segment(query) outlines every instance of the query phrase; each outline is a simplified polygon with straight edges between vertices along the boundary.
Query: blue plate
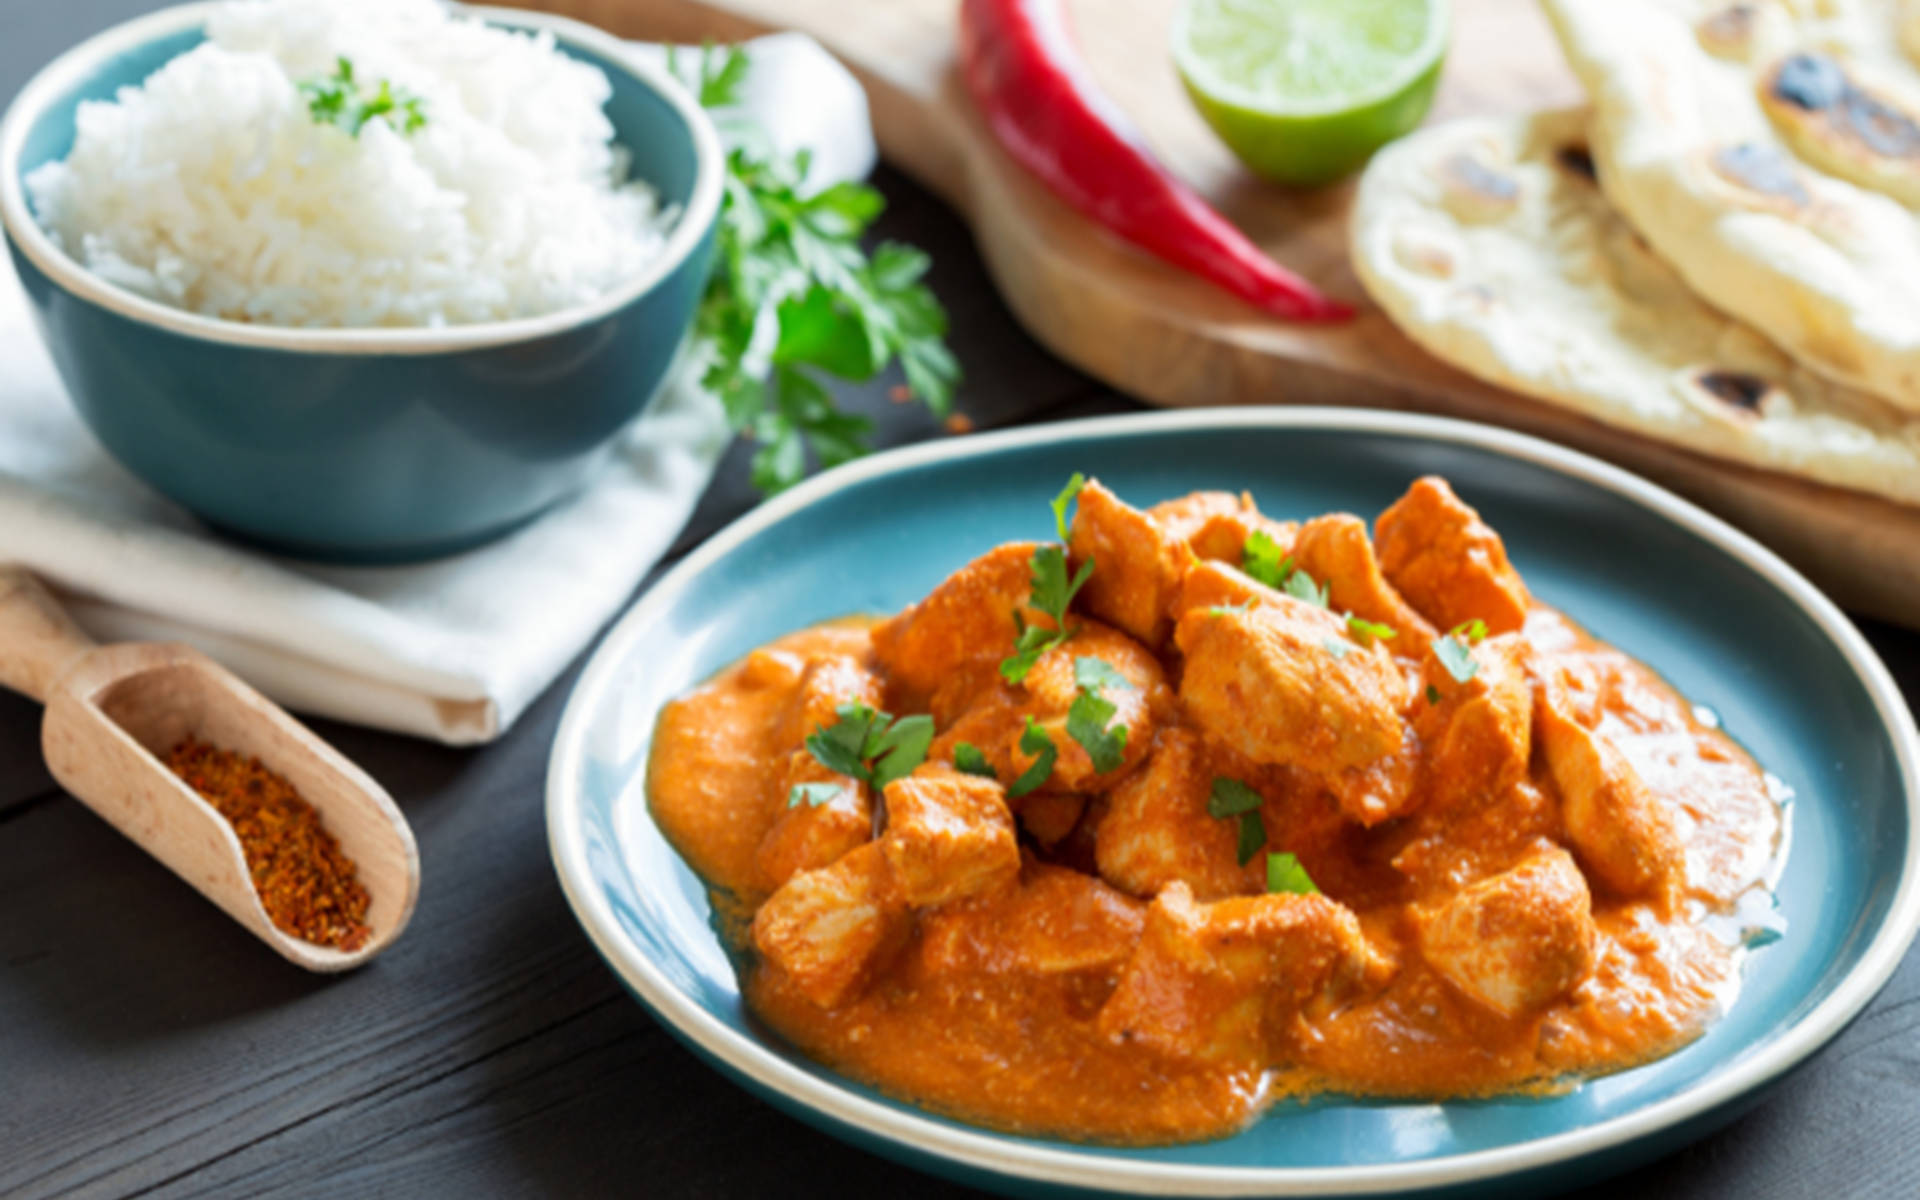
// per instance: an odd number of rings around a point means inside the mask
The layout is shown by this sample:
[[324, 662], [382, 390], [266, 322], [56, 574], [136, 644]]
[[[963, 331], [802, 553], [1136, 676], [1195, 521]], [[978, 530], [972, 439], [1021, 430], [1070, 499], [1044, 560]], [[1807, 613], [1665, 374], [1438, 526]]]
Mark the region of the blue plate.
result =
[[[1919, 739], [1898, 688], [1848, 620], [1797, 573], [1741, 533], [1653, 485], [1589, 458], [1527, 437], [1457, 422], [1354, 410], [1207, 410], [1080, 422], [922, 445], [839, 468], [763, 506], [710, 541], [658, 583], [604, 640], [569, 701], [549, 766], [548, 833], [559, 877], [579, 920], [611, 967], [668, 1028], [744, 1085], [832, 1134], [939, 1173], [1003, 1191], [1295, 1195], [1436, 1191], [1537, 1190], [1595, 1179], [1660, 1154], [1728, 1119], [1843, 1027], [1889, 978], [1920, 924], [1920, 859], [1915, 843]], [[1419, 474], [1442, 473], [1499, 531], [1533, 591], [1603, 637], [1653, 665], [1690, 697], [1717, 710], [1727, 729], [1793, 789], [1792, 848], [1777, 894], [1788, 932], [1752, 957], [1740, 1001], [1697, 1042], [1666, 1059], [1542, 1100], [1385, 1105], [1336, 1100], [1277, 1110], [1237, 1137], [1197, 1145], [1125, 1150], [997, 1134], [921, 1112], [833, 1074], [775, 1040], [744, 1012], [732, 968], [711, 928], [705, 891], [650, 822], [642, 776], [654, 719], [663, 703], [773, 636], [843, 613], [892, 611], [919, 597], [966, 559], [1004, 540], [1051, 536], [1047, 502], [1074, 469], [1091, 473], [1139, 506], [1200, 488], [1248, 489], [1270, 514], [1378, 513]]]

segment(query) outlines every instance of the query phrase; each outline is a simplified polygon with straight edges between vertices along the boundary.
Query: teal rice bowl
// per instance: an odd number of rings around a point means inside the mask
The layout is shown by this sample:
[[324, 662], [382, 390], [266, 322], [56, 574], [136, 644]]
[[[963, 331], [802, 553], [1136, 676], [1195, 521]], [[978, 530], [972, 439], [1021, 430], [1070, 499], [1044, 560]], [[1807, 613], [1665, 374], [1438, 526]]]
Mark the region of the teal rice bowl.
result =
[[80, 102], [108, 99], [199, 44], [212, 4], [189, 4], [117, 26], [59, 57], [27, 84], [0, 123], [0, 220], [38, 328], [76, 408], [105, 448], [134, 474], [215, 528], [286, 553], [340, 561], [403, 561], [450, 553], [502, 535], [580, 490], [617, 436], [657, 394], [690, 325], [710, 267], [724, 171], [723, 153], [712, 125], [683, 87], [609, 36], [560, 17], [498, 9], [467, 9], [494, 27], [551, 32], [561, 53], [603, 70], [613, 89], [604, 111], [631, 158], [630, 177], [647, 182], [678, 216], [645, 269], [597, 299], [542, 316], [442, 327], [296, 328], [222, 320], [163, 304], [108, 281], [77, 262], [42, 228], [28, 202], [25, 176], [71, 152]]

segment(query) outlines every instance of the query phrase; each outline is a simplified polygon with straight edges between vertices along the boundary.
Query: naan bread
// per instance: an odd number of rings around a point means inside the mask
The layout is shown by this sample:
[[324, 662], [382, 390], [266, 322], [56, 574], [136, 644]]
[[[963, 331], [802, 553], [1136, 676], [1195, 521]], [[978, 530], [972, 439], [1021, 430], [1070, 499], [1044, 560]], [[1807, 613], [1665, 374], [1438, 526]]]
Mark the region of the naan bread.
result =
[[1594, 100], [1593, 153], [1604, 188], [1618, 210], [1705, 300], [1752, 325], [1813, 369], [1920, 413], [1920, 221], [1896, 196], [1920, 200], [1920, 126], [1901, 123], [1920, 82], [1896, 35], [1906, 17], [1896, 0], [1806, 0], [1732, 4], [1669, 0], [1543, 0], [1568, 58]]
[[1506, 120], [1466, 120], [1428, 128], [1377, 154], [1361, 180], [1352, 221], [1353, 261], [1368, 291], [1398, 326], [1435, 355], [1479, 378], [1616, 426], [1712, 455], [1920, 505], [1920, 419], [1806, 371], [1749, 328], [1706, 306], [1612, 209], [1590, 175], [1584, 112], [1560, 112]]

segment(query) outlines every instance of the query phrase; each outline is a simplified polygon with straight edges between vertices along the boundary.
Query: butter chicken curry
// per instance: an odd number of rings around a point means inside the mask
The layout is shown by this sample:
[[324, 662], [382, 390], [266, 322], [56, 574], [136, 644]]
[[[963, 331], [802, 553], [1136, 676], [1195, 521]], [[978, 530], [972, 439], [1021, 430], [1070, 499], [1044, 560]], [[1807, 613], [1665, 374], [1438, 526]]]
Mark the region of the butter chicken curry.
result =
[[1742, 901], [1764, 900], [1783, 832], [1775, 789], [1747, 755], [1655, 674], [1531, 597], [1496, 533], [1439, 478], [1421, 479], [1373, 525], [1346, 513], [1280, 522], [1241, 496], [1203, 491], [1141, 511], [1078, 476], [1054, 505], [1062, 543], [1002, 545], [973, 560], [899, 616], [811, 628], [765, 646], [664, 711], [652, 750], [648, 794], [658, 824], [712, 889], [737, 951], [749, 1007], [795, 1046], [833, 1068], [930, 1108], [1005, 1130], [1126, 1144], [1189, 1140], [1230, 1134], [1277, 1097], [1322, 1092], [1430, 1099], [1553, 1087], [1664, 1055], [1699, 1033], [1737, 986]]

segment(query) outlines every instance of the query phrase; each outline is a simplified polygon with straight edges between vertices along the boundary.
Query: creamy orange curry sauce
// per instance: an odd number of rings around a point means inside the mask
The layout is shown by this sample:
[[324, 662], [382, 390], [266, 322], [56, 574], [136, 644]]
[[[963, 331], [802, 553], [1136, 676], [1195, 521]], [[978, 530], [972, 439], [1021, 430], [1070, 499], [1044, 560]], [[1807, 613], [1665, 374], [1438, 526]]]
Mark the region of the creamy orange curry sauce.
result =
[[899, 616], [810, 628], [763, 647], [664, 711], [652, 750], [648, 793], [657, 822], [712, 889], [736, 943], [750, 1009], [797, 1047], [833, 1068], [930, 1108], [1006, 1130], [1126, 1144], [1190, 1140], [1230, 1134], [1278, 1097], [1324, 1092], [1429, 1099], [1549, 1088], [1665, 1055], [1695, 1036], [1731, 998], [1738, 979], [1737, 911], [1763, 893], [1782, 837], [1780, 806], [1755, 763], [1653, 672], [1532, 598], [1495, 533], [1438, 478], [1426, 478], [1368, 526], [1351, 514], [1280, 522], [1230, 493], [1197, 493], [1141, 512], [1092, 481], [1084, 485], [1066, 544], [1005, 544], [972, 561]]

